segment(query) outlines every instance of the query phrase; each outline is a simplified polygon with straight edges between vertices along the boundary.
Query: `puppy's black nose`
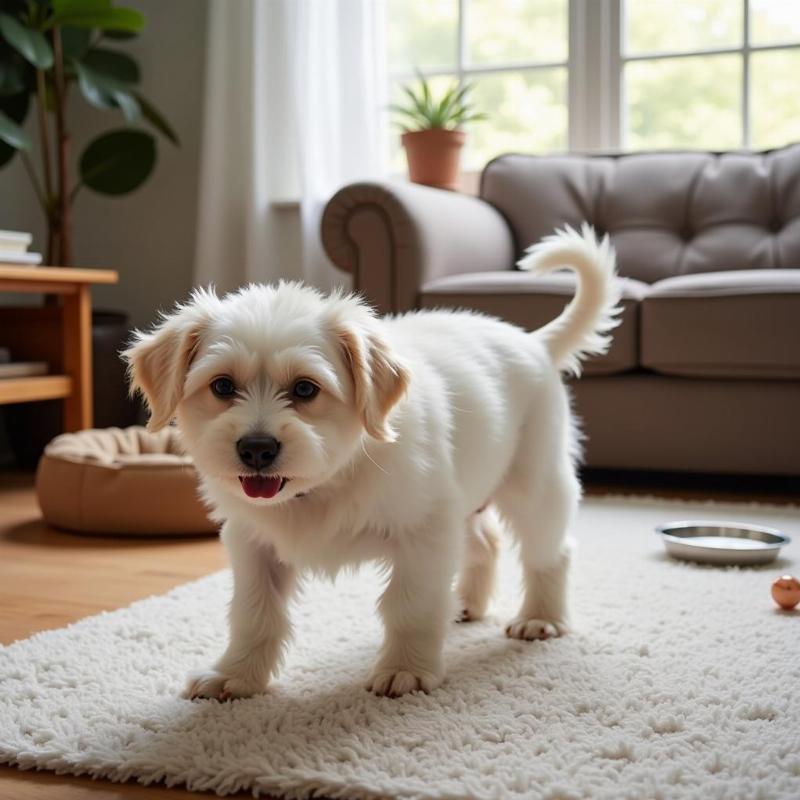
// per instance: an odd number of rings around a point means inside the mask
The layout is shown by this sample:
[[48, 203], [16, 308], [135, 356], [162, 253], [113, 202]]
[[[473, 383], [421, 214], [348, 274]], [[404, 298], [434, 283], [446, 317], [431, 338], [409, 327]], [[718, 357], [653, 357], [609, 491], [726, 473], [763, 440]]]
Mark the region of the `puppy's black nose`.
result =
[[266, 435], [245, 436], [236, 443], [238, 455], [243, 464], [251, 469], [258, 470], [268, 467], [276, 459], [281, 447], [280, 442], [274, 437]]

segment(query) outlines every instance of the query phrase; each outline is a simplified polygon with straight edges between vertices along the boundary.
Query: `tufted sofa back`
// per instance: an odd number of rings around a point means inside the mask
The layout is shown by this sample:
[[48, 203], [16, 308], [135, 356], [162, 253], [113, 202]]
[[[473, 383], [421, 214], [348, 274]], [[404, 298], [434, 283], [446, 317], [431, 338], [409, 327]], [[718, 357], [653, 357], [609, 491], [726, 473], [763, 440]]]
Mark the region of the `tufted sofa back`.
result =
[[481, 197], [496, 207], [510, 223], [520, 256], [526, 247], [565, 224], [576, 226], [587, 220], [601, 233], [609, 233], [618, 254], [619, 274], [651, 283], [675, 275], [726, 270], [770, 268], [800, 268], [800, 144], [762, 153], [735, 152], [720, 154], [701, 152], [648, 153], [608, 156], [550, 156], [504, 155], [488, 163], [481, 178]]

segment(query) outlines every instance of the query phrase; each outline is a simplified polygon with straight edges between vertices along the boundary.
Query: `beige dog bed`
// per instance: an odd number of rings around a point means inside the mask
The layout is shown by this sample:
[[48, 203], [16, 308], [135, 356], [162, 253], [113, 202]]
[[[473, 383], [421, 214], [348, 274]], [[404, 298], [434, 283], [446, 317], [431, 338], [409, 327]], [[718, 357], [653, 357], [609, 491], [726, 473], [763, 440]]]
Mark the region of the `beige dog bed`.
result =
[[36, 481], [38, 499], [45, 520], [52, 525], [78, 531], [120, 534], [182, 534], [215, 533], [218, 528], [208, 517], [199, 496], [197, 475], [190, 458], [181, 451], [176, 432], [169, 428], [152, 434], [141, 426], [123, 429], [90, 430], [58, 436], [48, 444], [39, 463]]

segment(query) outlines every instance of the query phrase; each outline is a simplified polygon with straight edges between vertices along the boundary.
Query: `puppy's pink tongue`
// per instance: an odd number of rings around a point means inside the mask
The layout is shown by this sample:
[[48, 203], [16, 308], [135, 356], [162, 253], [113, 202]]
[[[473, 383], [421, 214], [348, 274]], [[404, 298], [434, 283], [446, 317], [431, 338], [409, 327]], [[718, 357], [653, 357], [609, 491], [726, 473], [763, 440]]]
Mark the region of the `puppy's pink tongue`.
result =
[[264, 476], [240, 476], [240, 481], [244, 491], [250, 498], [272, 498], [278, 493], [282, 485], [282, 480], [280, 477]]

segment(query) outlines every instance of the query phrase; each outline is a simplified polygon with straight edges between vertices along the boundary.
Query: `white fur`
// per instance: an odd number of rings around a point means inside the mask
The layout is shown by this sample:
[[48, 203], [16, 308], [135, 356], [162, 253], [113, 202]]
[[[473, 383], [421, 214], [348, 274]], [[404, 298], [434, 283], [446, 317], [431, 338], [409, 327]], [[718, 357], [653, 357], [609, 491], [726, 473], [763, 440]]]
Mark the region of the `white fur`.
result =
[[[613, 251], [586, 227], [581, 235], [568, 230], [539, 244], [525, 262], [538, 271], [572, 266], [580, 277], [577, 295], [561, 317], [535, 333], [474, 313], [420, 312], [379, 320], [354, 296], [322, 294], [296, 283], [248, 287], [222, 299], [201, 291], [151, 333], [139, 334], [127, 352], [133, 387], [143, 392], [152, 410], [151, 425], [161, 427], [174, 416], [201, 475], [205, 497], [223, 526], [222, 537], [230, 552], [235, 581], [228, 648], [214, 667], [190, 677], [189, 696], [236, 697], [263, 691], [278, 668], [290, 633], [287, 605], [304, 570], [334, 574], [345, 566], [374, 559], [386, 566], [387, 583], [378, 607], [385, 625], [385, 640], [368, 684], [375, 693], [397, 696], [413, 690], [433, 690], [443, 678], [442, 640], [456, 609], [465, 621], [483, 615], [493, 584], [499, 513], [519, 542], [525, 582], [523, 605], [506, 634], [523, 639], [547, 638], [567, 630], [568, 527], [581, 493], [575, 472], [576, 437], [560, 370], [577, 371], [578, 358], [606, 350], [619, 295], [615, 285]], [[268, 473], [291, 479], [274, 499], [249, 499], [240, 487], [236, 441], [252, 431], [277, 437], [283, 448]], [[311, 403], [292, 403], [287, 395], [298, 378], [311, 378], [323, 388]], [[240, 392], [234, 402], [214, 398], [208, 386], [220, 374], [232, 377]], [[451, 586], [460, 568], [458, 609], [454, 608]]]

